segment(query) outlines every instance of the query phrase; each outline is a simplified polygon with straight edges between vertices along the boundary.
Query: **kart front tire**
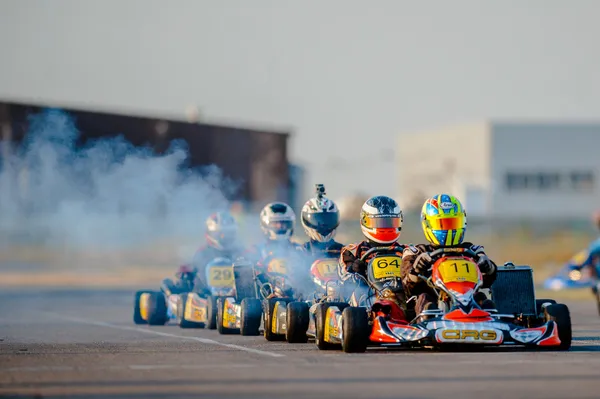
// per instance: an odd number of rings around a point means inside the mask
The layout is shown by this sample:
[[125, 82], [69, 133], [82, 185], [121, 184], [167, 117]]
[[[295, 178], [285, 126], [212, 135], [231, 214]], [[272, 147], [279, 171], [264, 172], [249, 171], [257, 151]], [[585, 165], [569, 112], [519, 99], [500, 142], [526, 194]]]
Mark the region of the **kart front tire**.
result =
[[347, 353], [362, 353], [366, 351], [369, 337], [370, 330], [368, 316], [365, 307], [348, 307], [342, 311], [342, 329], [343, 333], [342, 346], [342, 350]]
[[285, 335], [276, 334], [272, 332], [273, 322], [272, 324], [274, 308], [276, 303], [282, 299], [278, 298], [271, 298], [263, 300], [264, 310], [263, 308], [264, 322], [264, 336], [267, 341], [280, 341], [285, 339]]
[[286, 323], [287, 327], [286, 332], [286, 339], [288, 343], [304, 343], [308, 342], [308, 337], [306, 333], [309, 325], [309, 305], [305, 302], [291, 302], [287, 304]]
[[137, 291], [134, 296], [133, 320], [136, 325], [140, 325], [147, 324], [147, 321], [142, 318], [140, 308], [140, 299], [141, 295], [148, 292], [149, 291]]
[[546, 307], [544, 311], [545, 319], [547, 321], [555, 321], [558, 329], [558, 332], [561, 343], [559, 347], [560, 350], [569, 350], [572, 342], [572, 327], [571, 323], [570, 312], [567, 306], [563, 304], [553, 304]]
[[318, 305], [317, 306], [315, 314], [315, 343], [320, 350], [329, 350], [338, 348], [340, 346], [337, 344], [331, 343], [324, 341], [325, 323], [327, 322], [326, 318], [326, 314], [329, 307], [334, 306], [338, 307], [342, 311], [349, 306], [347, 303], [341, 302], [325, 302]]
[[260, 334], [259, 330], [261, 321], [262, 313], [262, 305], [260, 299], [250, 298], [244, 298], [241, 303], [241, 323], [240, 334], [244, 336], [256, 336]]
[[217, 310], [217, 325], [216, 327], [218, 332], [222, 335], [226, 335], [233, 334], [237, 333], [237, 330], [235, 329], [228, 328], [223, 325], [223, 316], [225, 311], [224, 306], [225, 306], [225, 302], [223, 298], [219, 298], [216, 302]]
[[161, 292], [150, 292], [147, 301], [148, 317], [147, 321], [149, 325], [164, 325], [168, 322], [169, 318], [167, 312], [167, 307], [165, 295]]
[[186, 311], [188, 299], [188, 293], [184, 293], [179, 295], [179, 302], [177, 308], [176, 320], [179, 327], [184, 329], [193, 328], [203, 328], [205, 323], [199, 323], [186, 320], [184, 316]]
[[207, 296], [207, 322], [204, 327], [207, 329], [213, 330], [217, 328], [217, 313], [218, 309], [217, 302], [217, 298], [212, 296]]

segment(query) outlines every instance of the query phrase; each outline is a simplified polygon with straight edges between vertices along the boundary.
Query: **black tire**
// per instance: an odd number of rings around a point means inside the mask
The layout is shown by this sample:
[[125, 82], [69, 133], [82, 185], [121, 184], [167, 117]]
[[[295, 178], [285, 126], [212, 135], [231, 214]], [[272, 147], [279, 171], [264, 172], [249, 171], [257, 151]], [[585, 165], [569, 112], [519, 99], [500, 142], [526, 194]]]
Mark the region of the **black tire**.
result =
[[272, 332], [272, 324], [274, 308], [276, 303], [282, 299], [280, 298], [271, 298], [263, 301], [264, 332], [264, 336], [267, 341], [281, 341], [285, 339], [285, 335], [281, 334], [276, 334]]
[[559, 347], [560, 350], [567, 350], [571, 347], [572, 337], [572, 327], [571, 323], [570, 312], [567, 306], [563, 304], [555, 304], [545, 307], [545, 318], [547, 322], [551, 320], [556, 322], [558, 328], [558, 332], [561, 343]]
[[205, 323], [200, 323], [189, 321], [184, 319], [184, 315], [186, 310], [188, 298], [188, 293], [184, 293], [179, 295], [179, 302], [177, 308], [176, 320], [179, 327], [184, 329], [199, 328], [203, 328]]
[[286, 332], [286, 339], [288, 343], [304, 343], [308, 342], [308, 337], [306, 333], [309, 325], [309, 305], [305, 302], [291, 302], [287, 304], [286, 323], [287, 327]]
[[134, 323], [137, 325], [147, 324], [147, 321], [142, 318], [140, 310], [140, 299], [141, 295], [148, 292], [149, 291], [137, 291], [134, 296], [134, 300], [133, 319]]
[[167, 314], [167, 307], [165, 295], [161, 292], [150, 292], [148, 298], [147, 306], [148, 308], [148, 319], [147, 321], [149, 325], [164, 325], [168, 322], [169, 318]]
[[218, 309], [217, 302], [217, 298], [212, 296], [207, 296], [207, 322], [204, 328], [213, 330], [217, 328], [217, 313]]
[[315, 318], [315, 343], [320, 350], [328, 350], [337, 349], [340, 345], [327, 342], [324, 340], [325, 322], [325, 318], [328, 307], [334, 306], [338, 307], [342, 311], [349, 306], [347, 303], [341, 302], [325, 302], [318, 305], [316, 309]]
[[217, 331], [221, 334], [223, 335], [234, 334], [238, 333], [237, 329], [228, 328], [223, 326], [223, 322], [224, 306], [225, 306], [223, 298], [219, 298], [216, 302], [217, 310]]
[[558, 303], [554, 300], [550, 299], [536, 299], [536, 310], [538, 315], [543, 314], [542, 304], [546, 303], [554, 304]]
[[600, 315], [600, 293], [597, 289], [593, 291], [594, 293], [596, 303], [597, 307], [598, 314]]
[[342, 311], [342, 329], [343, 333], [342, 346], [342, 350], [347, 353], [362, 353], [366, 351], [370, 333], [370, 329], [368, 315], [365, 307], [348, 307]]
[[258, 336], [260, 333], [259, 329], [261, 321], [262, 313], [262, 305], [260, 300], [253, 298], [244, 298], [241, 303], [241, 323], [240, 334], [244, 336]]

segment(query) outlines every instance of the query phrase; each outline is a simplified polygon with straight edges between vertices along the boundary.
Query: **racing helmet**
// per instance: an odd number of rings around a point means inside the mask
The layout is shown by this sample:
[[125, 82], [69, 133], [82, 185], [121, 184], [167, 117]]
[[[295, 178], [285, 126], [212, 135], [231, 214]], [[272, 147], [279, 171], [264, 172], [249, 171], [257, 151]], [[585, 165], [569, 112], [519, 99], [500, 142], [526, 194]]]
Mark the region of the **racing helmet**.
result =
[[269, 240], [277, 241], [288, 240], [290, 239], [293, 233], [295, 225], [295, 214], [292, 208], [288, 204], [281, 202], [272, 202], [265, 206], [260, 213], [260, 225], [263, 232]]
[[306, 202], [303, 207], [301, 213], [301, 223], [307, 235], [311, 240], [324, 243], [328, 242], [334, 238], [340, 221], [339, 211], [335, 203], [325, 196], [325, 189], [323, 185], [317, 183], [316, 187], [317, 195]]
[[454, 196], [447, 194], [438, 194], [426, 200], [422, 208], [421, 215], [421, 222], [425, 237], [432, 244], [438, 246], [451, 246], [460, 244], [463, 242], [467, 224], [466, 219], [466, 213], [460, 201]]
[[403, 214], [397, 202], [392, 198], [385, 196], [375, 196], [368, 199], [362, 206], [360, 217], [360, 222], [362, 233], [372, 244], [379, 245], [388, 245], [397, 241], [401, 234], [403, 219]]
[[226, 250], [231, 248], [236, 245], [238, 238], [238, 226], [236, 221], [229, 212], [216, 212], [209, 216], [206, 221], [206, 238], [208, 245], [218, 250]]

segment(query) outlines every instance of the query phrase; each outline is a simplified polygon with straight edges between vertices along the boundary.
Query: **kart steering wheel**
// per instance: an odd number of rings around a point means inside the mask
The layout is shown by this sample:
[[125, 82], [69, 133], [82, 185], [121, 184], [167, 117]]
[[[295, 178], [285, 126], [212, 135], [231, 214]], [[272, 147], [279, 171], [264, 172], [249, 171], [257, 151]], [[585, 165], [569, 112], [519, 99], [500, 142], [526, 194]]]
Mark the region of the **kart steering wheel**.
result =
[[372, 254], [374, 253], [391, 252], [393, 253], [398, 252], [398, 247], [394, 246], [387, 246], [383, 247], [374, 247], [368, 250], [360, 257], [360, 261], [365, 262], [367, 257]]

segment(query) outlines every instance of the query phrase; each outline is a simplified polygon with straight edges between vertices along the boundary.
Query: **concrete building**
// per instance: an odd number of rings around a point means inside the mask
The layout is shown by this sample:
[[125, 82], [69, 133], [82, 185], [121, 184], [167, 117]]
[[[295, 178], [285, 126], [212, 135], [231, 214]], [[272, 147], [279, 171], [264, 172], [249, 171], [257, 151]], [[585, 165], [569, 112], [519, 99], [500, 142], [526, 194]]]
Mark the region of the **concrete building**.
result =
[[399, 181], [398, 199], [405, 208], [419, 207], [425, 197], [442, 192], [452, 192], [464, 202], [469, 215], [505, 219], [528, 219], [555, 218], [574, 219], [589, 218], [590, 213], [600, 207], [600, 186], [597, 181], [600, 174], [600, 158], [597, 153], [600, 146], [600, 123], [532, 122], [489, 121], [480, 123], [401, 135], [398, 153]]

